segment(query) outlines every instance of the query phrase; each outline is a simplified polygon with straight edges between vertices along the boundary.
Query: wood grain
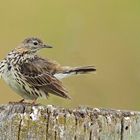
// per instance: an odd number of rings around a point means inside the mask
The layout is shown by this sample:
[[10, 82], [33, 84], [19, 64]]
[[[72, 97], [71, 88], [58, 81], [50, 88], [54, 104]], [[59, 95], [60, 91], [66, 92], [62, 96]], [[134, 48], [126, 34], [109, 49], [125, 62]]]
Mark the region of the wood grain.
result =
[[0, 140], [140, 140], [140, 113], [132, 111], [122, 111], [118, 110], [104, 109], [84, 107], [80, 107], [73, 109], [67, 109], [54, 106], [50, 105], [45, 106], [41, 105], [21, 104], [9, 104], [5, 105], [0, 105]]

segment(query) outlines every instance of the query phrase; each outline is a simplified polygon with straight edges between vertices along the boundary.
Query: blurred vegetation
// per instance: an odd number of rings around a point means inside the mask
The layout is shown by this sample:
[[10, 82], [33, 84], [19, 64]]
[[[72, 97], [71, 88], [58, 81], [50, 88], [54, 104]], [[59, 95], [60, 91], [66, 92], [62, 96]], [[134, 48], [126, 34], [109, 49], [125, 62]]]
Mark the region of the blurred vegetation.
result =
[[[38, 1], [30, 0], [18, 1], [20, 0], [7, 1], [1, 1], [0, 8], [0, 57], [1, 59], [10, 51], [20, 43], [25, 37], [35, 36], [39, 37], [55, 48], [52, 49], [40, 51], [39, 55], [43, 57], [48, 57], [56, 60], [63, 65], [79, 66], [92, 64], [97, 67], [97, 73], [95, 74], [83, 75], [69, 78], [64, 80], [63, 82], [72, 97], [72, 100], [65, 100], [58, 97], [50, 96], [49, 100], [42, 99], [38, 101], [44, 104], [53, 104], [68, 107], [74, 107], [80, 105], [89, 105], [95, 107], [114, 108], [127, 109], [140, 110], [140, 35], [140, 1], [136, 0], [132, 1], [124, 0], [123, 1], [119, 0], [115, 1], [109, 0], [104, 1], [94, 0], [61, 0], [57, 1], [51, 0], [42, 0]], [[1, 80], [0, 83], [1, 94], [0, 103], [6, 103], [10, 101], [16, 101], [22, 98], [16, 94]]]

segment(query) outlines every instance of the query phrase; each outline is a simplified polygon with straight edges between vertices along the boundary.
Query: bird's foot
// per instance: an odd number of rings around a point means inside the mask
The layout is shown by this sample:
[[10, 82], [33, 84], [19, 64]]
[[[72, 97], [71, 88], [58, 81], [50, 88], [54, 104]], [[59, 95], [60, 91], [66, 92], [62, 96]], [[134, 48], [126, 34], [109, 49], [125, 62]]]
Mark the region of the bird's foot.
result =
[[29, 102], [30, 101], [25, 101], [25, 99], [22, 99], [22, 100], [15, 102], [9, 102], [9, 104], [19, 104], [32, 105], [32, 106], [35, 105], [39, 105], [37, 104], [36, 103], [36, 99], [33, 100]]
[[12, 103], [10, 100], [9, 104], [19, 104], [24, 103], [24, 99], [21, 100], [16, 102], [12, 101]]

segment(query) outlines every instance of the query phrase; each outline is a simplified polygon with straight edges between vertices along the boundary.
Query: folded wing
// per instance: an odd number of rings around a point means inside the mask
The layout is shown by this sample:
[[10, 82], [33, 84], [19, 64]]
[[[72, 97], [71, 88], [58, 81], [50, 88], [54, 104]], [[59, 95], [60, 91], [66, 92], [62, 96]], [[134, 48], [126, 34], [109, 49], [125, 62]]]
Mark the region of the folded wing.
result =
[[70, 98], [66, 89], [63, 87], [62, 82], [57, 79], [53, 76], [53, 74], [55, 71], [55, 67], [57, 67], [57, 64], [55, 63], [51, 63], [51, 62], [44, 59], [40, 58], [36, 56], [34, 59], [35, 60], [30, 60], [27, 62], [22, 64], [21, 67], [21, 73], [24, 78], [28, 84], [39, 90], [45, 94], [46, 94], [47, 96], [48, 92], [61, 97], [66, 98]]

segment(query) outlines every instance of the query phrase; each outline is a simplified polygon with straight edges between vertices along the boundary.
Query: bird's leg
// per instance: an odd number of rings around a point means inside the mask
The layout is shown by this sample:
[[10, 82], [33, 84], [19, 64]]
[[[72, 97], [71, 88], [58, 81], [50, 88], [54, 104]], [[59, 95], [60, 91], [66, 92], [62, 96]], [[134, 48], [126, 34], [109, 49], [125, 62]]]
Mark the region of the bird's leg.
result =
[[33, 104], [34, 105], [37, 99], [33, 99], [31, 102], [31, 100], [27, 100], [23, 99], [18, 102], [20, 103], [31, 104], [32, 105]]
[[22, 103], [26, 100], [24, 99], [23, 99], [18, 102], [21, 103]]
[[16, 102], [17, 101], [13, 102], [9, 102], [9, 104], [17, 104], [24, 103], [24, 99], [21, 100]]
[[23, 100], [21, 100], [18, 102], [16, 103], [20, 103], [32, 105], [37, 105], [36, 102], [37, 99], [33, 99], [30, 103], [29, 100], [21, 99]]
[[30, 104], [34, 105], [37, 104], [35, 103], [37, 99], [33, 99], [32, 103]]

